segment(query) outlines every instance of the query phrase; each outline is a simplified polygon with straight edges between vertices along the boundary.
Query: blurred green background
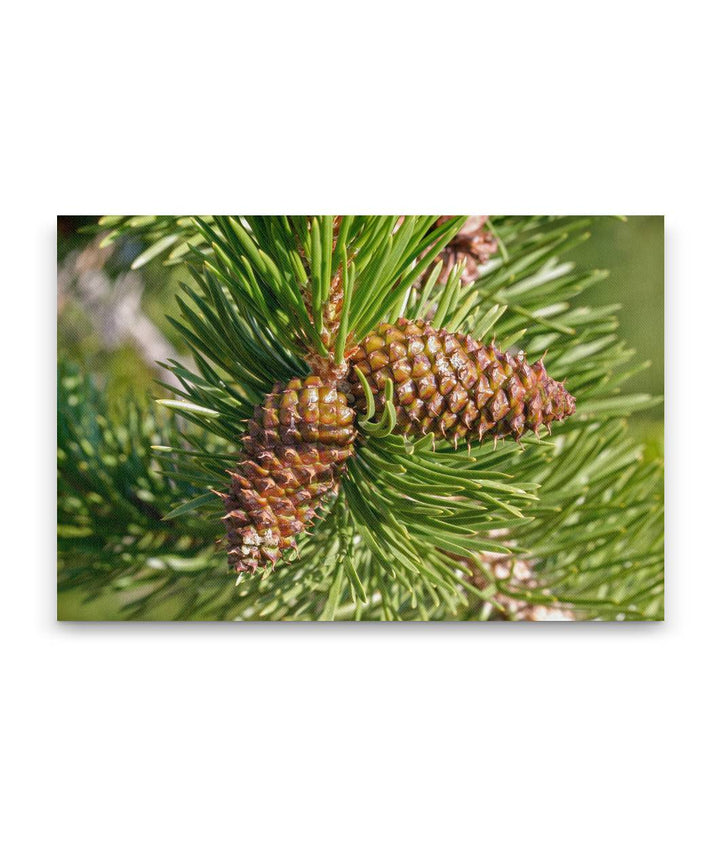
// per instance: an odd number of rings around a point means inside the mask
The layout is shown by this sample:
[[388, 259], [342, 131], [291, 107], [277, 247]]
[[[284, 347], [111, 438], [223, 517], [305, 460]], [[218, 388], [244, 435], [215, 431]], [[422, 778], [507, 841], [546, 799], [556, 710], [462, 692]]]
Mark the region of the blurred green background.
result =
[[[628, 380], [623, 388], [628, 392], [648, 392], [655, 396], [664, 395], [664, 218], [660, 216], [634, 216], [623, 220], [613, 217], [599, 217], [594, 220], [589, 239], [572, 253], [571, 257], [581, 269], [601, 268], [609, 271], [608, 279], [582, 295], [583, 300], [594, 305], [622, 304], [617, 313], [619, 323], [618, 334], [634, 348], [641, 359], [651, 361], [649, 368]], [[630, 422], [630, 430], [648, 444], [647, 457], [664, 457], [663, 403], [653, 408], [636, 414]]]
[[[154, 381], [166, 379], [157, 362], [171, 357], [190, 363], [181, 339], [166, 317], [175, 314], [175, 296], [179, 283], [187, 278], [182, 266], [167, 266], [157, 259], [138, 271], [130, 270], [132, 260], [144, 249], [133, 239], [100, 249], [98, 236], [81, 230], [97, 222], [97, 217], [58, 217], [58, 358], [69, 359], [105, 383], [112, 406], [118, 406], [129, 394], [147, 400], [162, 396], [163, 389]], [[620, 304], [618, 332], [651, 366], [625, 383], [625, 391], [663, 395], [664, 297], [664, 218], [637, 216], [623, 220], [615, 217], [593, 217], [590, 238], [574, 250], [570, 257], [580, 269], [607, 269], [609, 277], [582, 295], [581, 301], [595, 305]], [[101, 620], [114, 617], [120, 609], [119, 595], [115, 594], [84, 604], [82, 591], [71, 591], [58, 596], [58, 616], [65, 619]], [[634, 415], [629, 430], [645, 441], [647, 458], [663, 457], [663, 406]]]

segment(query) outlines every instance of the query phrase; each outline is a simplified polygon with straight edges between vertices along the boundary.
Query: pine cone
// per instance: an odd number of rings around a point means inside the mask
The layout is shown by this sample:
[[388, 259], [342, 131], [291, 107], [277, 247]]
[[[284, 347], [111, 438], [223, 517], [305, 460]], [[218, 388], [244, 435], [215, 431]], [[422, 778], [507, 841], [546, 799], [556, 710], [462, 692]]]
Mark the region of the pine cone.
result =
[[[541, 588], [533, 566], [535, 561], [496, 553], [483, 552], [477, 558], [463, 557], [456, 557], [458, 562], [466, 572], [466, 579], [482, 592], [489, 586], [489, 579], [478, 564], [478, 559], [496, 580], [505, 582], [513, 589], [524, 589], [528, 591], [538, 591], [542, 594], [549, 595], [551, 591]], [[493, 600], [500, 608], [493, 613], [492, 618], [496, 620], [550, 621], [575, 621], [576, 617], [572, 610], [561, 604], [550, 606], [525, 601], [500, 591], [493, 595]]]
[[355, 415], [334, 380], [326, 381], [315, 375], [302, 380], [294, 379], [285, 388], [278, 383], [262, 404], [256, 407], [244, 440], [246, 456], [230, 474], [232, 479], [228, 494], [222, 494], [227, 514], [223, 518], [227, 530], [229, 564], [237, 572], [254, 572], [259, 566], [276, 562], [282, 552], [296, 546], [295, 537], [311, 523], [323, 498], [337, 491], [339, 477], [352, 453], [356, 432], [353, 425]]
[[[368, 336], [349, 357], [350, 363], [366, 377], [378, 407], [384, 406], [384, 387], [387, 377], [394, 383], [394, 402], [398, 415], [398, 428], [408, 434], [432, 434], [447, 438], [457, 444], [459, 440], [482, 440], [483, 436], [520, 438], [527, 429], [538, 431], [539, 427], [573, 414], [576, 402], [561, 383], [549, 378], [541, 360], [531, 365], [520, 355], [498, 352], [493, 345], [486, 346], [467, 336], [434, 329], [426, 322], [400, 319], [396, 325], [384, 324]], [[362, 404], [365, 395], [356, 377], [352, 391]]]
[[[486, 226], [487, 216], [470, 216], [458, 233], [439, 254], [438, 259], [442, 259], [443, 265], [439, 278], [441, 282], [445, 281], [453, 265], [460, 261], [465, 260], [465, 268], [461, 277], [462, 283], [467, 284], [476, 280], [479, 275], [479, 270], [497, 250], [498, 246], [496, 239]], [[440, 226], [451, 218], [447, 216], [439, 218], [435, 226]], [[425, 273], [423, 280], [427, 279], [431, 273], [432, 267]]]

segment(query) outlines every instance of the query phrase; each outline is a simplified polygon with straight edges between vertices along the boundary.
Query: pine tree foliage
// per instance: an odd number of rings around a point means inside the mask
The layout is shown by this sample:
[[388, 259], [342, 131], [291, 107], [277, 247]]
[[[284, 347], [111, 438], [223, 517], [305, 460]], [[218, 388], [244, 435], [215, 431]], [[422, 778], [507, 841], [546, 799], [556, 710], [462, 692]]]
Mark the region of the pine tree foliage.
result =
[[[659, 619], [663, 608], [663, 528], [662, 473], [657, 463], [644, 463], [642, 446], [627, 435], [626, 417], [657, 402], [648, 395], [623, 395], [621, 383], [644, 367], [617, 335], [616, 305], [589, 308], [581, 296], [604, 278], [604, 271], [578, 271], [562, 256], [589, 236], [590, 220], [576, 218], [496, 217], [489, 222], [502, 251], [483, 266], [478, 281], [464, 285], [460, 264], [441, 278], [438, 256], [462, 226], [465, 218], [365, 217], [118, 217], [101, 220], [112, 241], [131, 233], [147, 244], [135, 267], [157, 257], [186, 266], [188, 277], [170, 318], [193, 354], [194, 369], [168, 362], [177, 379], [156, 407], [130, 403], [122, 419], [110, 419], [102, 393], [70, 366], [59, 367], [59, 544], [61, 589], [79, 587], [91, 597], [111, 589], [126, 592], [128, 616], [151, 616], [158, 604], [170, 599], [181, 618], [263, 620], [292, 619], [483, 619], [509, 616], [508, 602], [562, 607], [578, 618]], [[412, 440], [397, 434], [391, 387], [379, 412], [368, 394], [368, 410], [359, 416], [356, 449], [336, 498], [327, 503], [313, 528], [299, 536], [297, 553], [256, 575], [230, 576], [222, 546], [222, 507], [214, 491], [223, 492], [253, 409], [276, 383], [310, 374], [314, 354], [342, 365], [347, 349], [383, 322], [403, 317], [432, 319], [433, 326], [462, 331], [505, 350], [522, 349], [530, 362], [544, 357], [548, 372], [567, 386], [577, 400], [577, 415], [538, 437], [458, 449], [430, 436]], [[500, 553], [532, 573], [498, 578], [492, 561]], [[330, 300], [339, 308], [339, 321], [329, 336], [326, 310]]]

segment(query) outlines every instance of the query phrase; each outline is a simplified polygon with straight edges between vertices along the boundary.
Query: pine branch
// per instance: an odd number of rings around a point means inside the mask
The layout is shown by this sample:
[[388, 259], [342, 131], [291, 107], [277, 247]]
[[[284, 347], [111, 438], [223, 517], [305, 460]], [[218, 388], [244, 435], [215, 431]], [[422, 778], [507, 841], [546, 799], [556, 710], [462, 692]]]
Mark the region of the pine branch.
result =
[[[215, 546], [222, 529], [211, 517], [187, 516], [181, 523], [165, 514], [173, 503], [192, 501], [197, 509], [212, 499], [206, 483], [220, 474], [208, 470], [204, 485], [195, 486], [184, 480], [175, 466], [165, 473], [153, 458], [151, 444], [174, 442], [185, 446], [178, 420], [164, 418], [131, 400], [118, 420], [112, 419], [100, 390], [75, 366], [60, 364], [58, 382], [58, 591], [81, 588], [89, 600], [108, 590], [119, 592], [138, 614], [143, 614], [169, 595], [186, 600], [185, 581], [191, 578], [195, 587], [228, 578]], [[205, 438], [210, 448], [216, 445], [211, 438]]]
[[[152, 238], [154, 255], [187, 244], [172, 260], [187, 258], [192, 280], [178, 300], [180, 317], [172, 319], [196, 358], [195, 372], [170, 362], [184, 423], [162, 423], [150, 429], [126, 417], [126, 443], [137, 449], [162, 427], [160, 459], [170, 459], [165, 476], [140, 452], [135, 475], [152, 485], [153, 513], [177, 511], [165, 521], [119, 515], [115, 535], [135, 524], [139, 534], [117, 569], [111, 566], [122, 551], [100, 537], [96, 511], [87, 498], [98, 490], [78, 478], [84, 440], [97, 458], [110, 460], [102, 501], [128, 503], [118, 486], [123, 472], [101, 435], [71, 436], [83, 419], [68, 410], [68, 438], [62, 439], [64, 477], [70, 487], [63, 522], [80, 521], [88, 531], [87, 553], [69, 544], [63, 582], [96, 591], [129, 580], [141, 590], [149, 575], [159, 589], [137, 607], [150, 610], [160, 598], [186, 596], [184, 616], [245, 619], [473, 619], [503, 616], [512, 604], [558, 606], [581, 618], [658, 618], [662, 616], [662, 476], [656, 465], [641, 463], [642, 447], [626, 439], [623, 417], [657, 402], [649, 396], [622, 396], [621, 382], [642, 367], [617, 335], [616, 306], [588, 308], [577, 301], [605, 277], [603, 271], [577, 272], [561, 257], [587, 236], [588, 221], [574, 218], [491, 218], [492, 230], [504, 252], [480, 266], [478, 281], [464, 285], [458, 265], [442, 276], [436, 258], [461, 227], [465, 218], [452, 218], [437, 228], [433, 217], [356, 217], [352, 218], [220, 217], [208, 218], [125, 218], [109, 224], [118, 236], [132, 232]], [[223, 491], [247, 420], [274, 383], [305, 376], [316, 353], [336, 362], [380, 321], [394, 321], [401, 313], [464, 331], [483, 341], [496, 340], [500, 349], [522, 348], [532, 362], [547, 352], [547, 370], [566, 381], [578, 401], [577, 416], [538, 438], [464, 450], [430, 437], [412, 442], [394, 434], [398, 416], [389, 402], [383, 411], [359, 414], [357, 451], [336, 500], [327, 506], [321, 519], [298, 539], [299, 557], [282, 558], [271, 573], [241, 577], [234, 588], [209, 540], [218, 536], [221, 508], [206, 491]], [[176, 560], [202, 556], [197, 577], [179, 570], [147, 548], [142, 535], [154, 535]], [[498, 579], [490, 554], [505, 554], [506, 576]], [[331, 330], [326, 309], [332, 300], [341, 301], [335, 328]], [[83, 396], [102, 414], [102, 402], [89, 389]], [[512, 567], [530, 569], [519, 579]]]

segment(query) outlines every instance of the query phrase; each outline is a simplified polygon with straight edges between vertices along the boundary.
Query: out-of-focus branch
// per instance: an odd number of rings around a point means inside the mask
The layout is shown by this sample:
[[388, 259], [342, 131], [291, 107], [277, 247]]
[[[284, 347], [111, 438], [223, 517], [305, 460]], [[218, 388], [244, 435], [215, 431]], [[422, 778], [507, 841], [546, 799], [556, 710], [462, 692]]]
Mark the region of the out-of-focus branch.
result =
[[169, 382], [175, 380], [174, 375], [158, 365], [159, 361], [174, 359], [183, 364], [182, 359], [155, 324], [145, 314], [141, 305], [144, 283], [143, 275], [136, 271], [125, 272], [112, 279], [103, 267], [114, 250], [113, 246], [99, 247], [99, 238], [81, 251], [70, 253], [58, 269], [58, 307], [60, 312], [70, 296], [81, 305], [106, 350], [112, 351], [127, 343], [133, 344], [146, 363], [151, 366], [161, 379]]

